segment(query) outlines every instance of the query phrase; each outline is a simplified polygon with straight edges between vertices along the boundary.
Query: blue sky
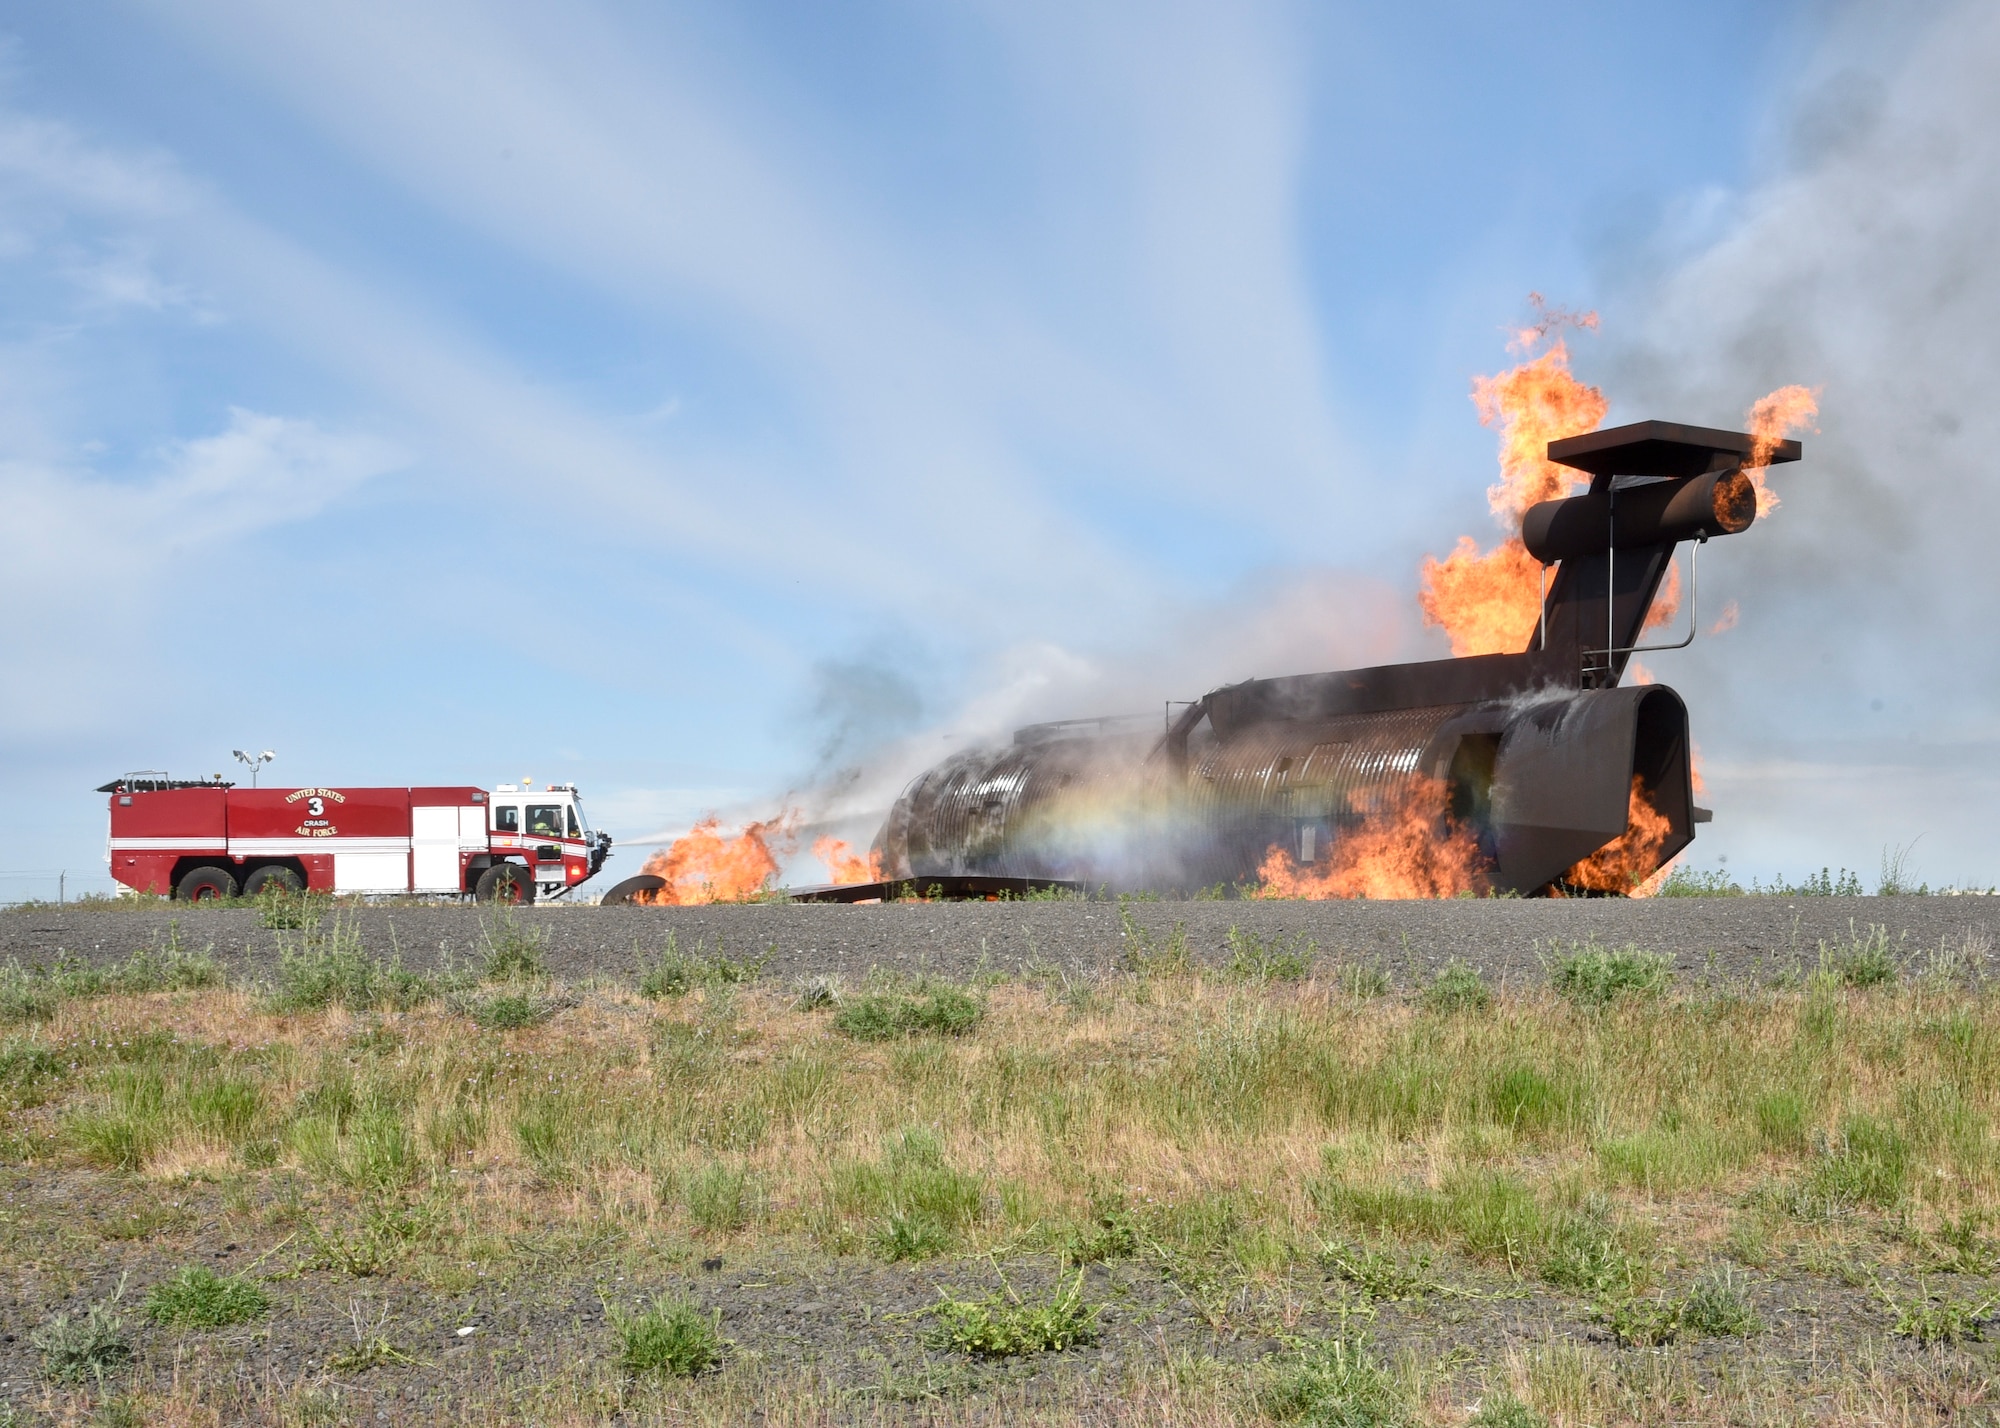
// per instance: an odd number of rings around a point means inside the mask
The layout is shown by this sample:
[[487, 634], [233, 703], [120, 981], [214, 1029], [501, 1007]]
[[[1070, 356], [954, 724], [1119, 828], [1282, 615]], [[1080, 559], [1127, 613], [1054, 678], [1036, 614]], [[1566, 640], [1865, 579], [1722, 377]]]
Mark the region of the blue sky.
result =
[[[285, 5], [183, 0], [0, 13], [0, 489], [7, 497], [0, 772], [38, 829], [8, 866], [101, 870], [101, 781], [131, 768], [214, 773], [237, 745], [277, 749], [276, 779], [333, 783], [576, 778], [604, 825], [628, 840], [680, 828], [702, 811], [767, 812], [788, 790], [855, 833], [932, 751], [1019, 719], [1153, 707], [1229, 679], [1444, 651], [1414, 620], [1415, 563], [1465, 530], [1485, 537], [1494, 448], [1466, 397], [1537, 290], [1605, 317], [1576, 359], [1623, 420], [1660, 415], [1727, 425], [1771, 385], [1826, 384], [1829, 471], [1761, 546], [1714, 561], [1713, 589], [1745, 602], [1745, 631], [1656, 672], [1688, 694], [1718, 791], [1711, 849], [1765, 875], [1875, 858], [1913, 838], [1934, 877], [1992, 880], [1995, 847], [1966, 764], [1991, 754], [1993, 669], [1973, 626], [1932, 627], [1940, 590], [1918, 580], [1890, 611], [1855, 588], [1953, 564], [1984, 591], [1976, 553], [1939, 548], [1860, 580], [1855, 521], [1917, 439], [1951, 491], [1992, 490], [1967, 400], [1994, 360], [1976, 340], [1991, 284], [1928, 285], [1892, 305], [1872, 281], [1896, 242], [1932, 273], [1988, 231], [1993, 33], [1976, 6], [1678, 5]], [[1915, 404], [1882, 396], [1944, 340], [1956, 364]], [[1939, 136], [1935, 171], [1911, 172], [1909, 134]]]

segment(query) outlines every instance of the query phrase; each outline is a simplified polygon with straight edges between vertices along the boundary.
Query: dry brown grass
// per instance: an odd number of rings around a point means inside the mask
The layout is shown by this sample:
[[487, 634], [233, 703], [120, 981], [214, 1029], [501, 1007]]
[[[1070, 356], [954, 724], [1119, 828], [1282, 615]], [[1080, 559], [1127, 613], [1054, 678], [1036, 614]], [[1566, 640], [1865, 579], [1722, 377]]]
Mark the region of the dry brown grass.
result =
[[[1727, 1228], [1719, 1209], [1756, 1187], [1807, 1177], [1862, 1117], [1893, 1139], [1887, 1194], [1932, 1215], [1991, 1214], [2000, 1196], [1989, 1132], [2000, 1090], [2000, 1021], [1989, 999], [1959, 993], [1838, 991], [1646, 1000], [1588, 1013], [1542, 996], [1504, 998], [1488, 1015], [1435, 1016], [1405, 1002], [1348, 1000], [1318, 986], [1256, 990], [1189, 977], [1099, 998], [1083, 1015], [1063, 1010], [1031, 987], [995, 987], [977, 1035], [855, 1045], [773, 990], [710, 989], [658, 1006], [602, 991], [540, 1026], [484, 1033], [438, 1004], [405, 1012], [270, 1014], [243, 992], [181, 992], [73, 1003], [29, 1035], [88, 1063], [55, 1106], [27, 1114], [56, 1135], [50, 1153], [77, 1154], [61, 1133], [133, 1067], [105, 1049], [150, 1031], [177, 1039], [155, 1057], [169, 1106], [130, 1111], [160, 1119], [138, 1165], [154, 1178], [225, 1177], [258, 1158], [356, 1189], [365, 1173], [339, 1169], [353, 1122], [365, 1111], [403, 1142], [391, 1179], [447, 1189], [477, 1219], [512, 1224], [609, 1213], [650, 1230], [702, 1233], [663, 1190], [713, 1161], [744, 1169], [759, 1185], [759, 1214], [740, 1234], [825, 1230], [829, 1179], [911, 1126], [932, 1127], [950, 1165], [983, 1179], [993, 1203], [975, 1242], [1019, 1237], [1001, 1204], [1060, 1219], [1110, 1189], [1143, 1211], [1221, 1195], [1276, 1234], [1302, 1238], [1322, 1223], [1324, 1182], [1437, 1188], [1470, 1169], [1502, 1174], [1558, 1197], [1600, 1187], [1670, 1242], [1706, 1254]], [[210, 1074], [255, 1085], [255, 1117], [227, 1122], [172, 1108], [178, 1088]], [[316, 1099], [334, 1105], [336, 1153], [314, 1153], [299, 1124]]]
[[[810, 1252], [869, 1253], [893, 1213], [937, 1215], [943, 1244], [963, 1253], [1064, 1249], [1110, 1205], [1173, 1274], [1215, 1264], [1261, 1293], [1272, 1333], [1290, 1333], [1323, 1303], [1291, 1277], [1330, 1238], [1426, 1241], [1532, 1281], [1576, 1227], [1607, 1235], [1635, 1279], [1757, 1253], [1821, 1275], [1924, 1267], [1946, 1225], [1975, 1226], [2000, 1207], [2000, 1001], [1940, 984], [1852, 990], [1829, 978], [1786, 990], [1689, 990], [1582, 1009], [1540, 991], [1502, 996], [1484, 1011], [1439, 1013], [1414, 1000], [1349, 998], [1330, 984], [1245, 983], [1179, 974], [1110, 979], [1089, 998], [1054, 998], [1031, 984], [984, 987], [985, 1018], [973, 1034], [856, 1043], [773, 987], [708, 986], [657, 1004], [615, 987], [588, 990], [548, 1020], [515, 1031], [484, 1031], [442, 1001], [405, 1010], [273, 1012], [260, 996], [219, 989], [72, 1000], [9, 1043], [49, 1049], [69, 1070], [8, 1116], [5, 1153], [19, 1167], [126, 1167], [157, 1185], [299, 1186], [287, 1211], [301, 1244], [398, 1214], [392, 1273], [448, 1288], [535, 1236], [606, 1233], [701, 1254], [783, 1244]], [[1406, 1372], [1433, 1422], [1462, 1421], [1483, 1380], [1505, 1384], [1552, 1423], [1795, 1421], [1796, 1381], [1744, 1367], [1723, 1381], [1676, 1349], [1640, 1359], [1554, 1333], [1498, 1363]], [[598, 1365], [535, 1388], [536, 1422], [820, 1422], [910, 1414], [775, 1365], [749, 1363], [695, 1385], [642, 1391]], [[924, 1406], [931, 1422], [1237, 1423], [1257, 1416], [1243, 1385], [1178, 1366], [1164, 1344], [1158, 1365], [1102, 1394], [1046, 1403], [990, 1393]], [[1974, 1361], [1951, 1355], [1891, 1366], [1850, 1344], [1830, 1356], [1819, 1421], [1883, 1423], [1980, 1411], [1989, 1391]], [[148, 1398], [149, 1422], [308, 1422], [334, 1389], [308, 1381], [221, 1385], [194, 1366]], [[521, 1402], [499, 1397], [465, 1421], [513, 1421]], [[939, 1207], [956, 1194], [973, 1208], [955, 1220]], [[1587, 1299], [1611, 1291], [1551, 1280]]]

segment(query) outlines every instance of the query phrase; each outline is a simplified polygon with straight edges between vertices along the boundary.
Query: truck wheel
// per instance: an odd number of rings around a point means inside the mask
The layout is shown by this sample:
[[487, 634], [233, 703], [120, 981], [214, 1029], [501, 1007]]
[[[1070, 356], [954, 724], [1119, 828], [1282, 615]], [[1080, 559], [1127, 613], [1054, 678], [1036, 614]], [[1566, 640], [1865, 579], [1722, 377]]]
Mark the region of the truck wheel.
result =
[[532, 903], [535, 898], [535, 884], [525, 868], [513, 863], [499, 863], [488, 868], [481, 873], [475, 884], [475, 898], [480, 901], [499, 901], [519, 904]]
[[237, 883], [232, 874], [224, 869], [211, 866], [193, 868], [177, 884], [177, 895], [181, 900], [193, 902], [231, 898], [237, 895]]
[[290, 868], [280, 865], [267, 865], [251, 872], [243, 883], [243, 896], [254, 898], [267, 891], [283, 894], [296, 894], [302, 890], [302, 884], [297, 874]]

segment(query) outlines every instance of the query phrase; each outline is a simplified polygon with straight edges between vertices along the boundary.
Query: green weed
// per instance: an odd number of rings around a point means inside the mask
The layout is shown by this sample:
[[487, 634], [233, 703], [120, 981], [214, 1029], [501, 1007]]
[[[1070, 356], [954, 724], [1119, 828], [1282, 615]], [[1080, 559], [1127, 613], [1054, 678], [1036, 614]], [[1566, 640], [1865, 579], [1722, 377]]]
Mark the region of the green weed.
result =
[[1891, 1333], [1896, 1336], [1910, 1338], [1925, 1346], [1938, 1343], [1951, 1345], [1983, 1339], [1983, 1324], [2000, 1304], [2000, 1293], [1976, 1301], [1961, 1299], [1953, 1295], [1934, 1295], [1926, 1282], [1920, 1293], [1900, 1298], [1878, 1284], [1876, 1292], [1892, 1315]]
[[1709, 1270], [1684, 1296], [1632, 1297], [1601, 1304], [1594, 1315], [1622, 1346], [1648, 1347], [1673, 1343], [1683, 1335], [1713, 1337], [1749, 1337], [1761, 1333], [1765, 1327], [1749, 1299], [1745, 1282], [1736, 1270], [1726, 1264]]
[[70, 1108], [61, 1125], [64, 1137], [94, 1163], [113, 1169], [137, 1170], [152, 1152], [183, 1133], [231, 1146], [242, 1144], [253, 1132], [263, 1108], [260, 1082], [218, 1069], [211, 1050], [180, 1042], [136, 1052], [130, 1064], [115, 1065], [101, 1074], [99, 1094]]
[[73, 1319], [67, 1312], [57, 1313], [29, 1334], [30, 1345], [41, 1353], [43, 1376], [54, 1382], [68, 1384], [95, 1383], [101, 1387], [107, 1374], [125, 1365], [133, 1353], [123, 1334], [123, 1316], [116, 1311], [126, 1283], [122, 1278], [112, 1294], [91, 1304], [81, 1320]]
[[42, 1104], [57, 1085], [67, 1078], [69, 1065], [46, 1046], [33, 1040], [13, 1039], [0, 1045], [0, 1109], [26, 1109]]
[[63, 999], [63, 994], [41, 968], [29, 968], [11, 959], [0, 967], [0, 1023], [10, 1024], [43, 1021], [53, 1018]]
[[1844, 946], [1832, 949], [1822, 942], [1820, 949], [1822, 966], [1844, 985], [1857, 988], [1871, 988], [1895, 982], [1899, 974], [1899, 963], [1884, 925], [1871, 925], [1865, 933], [1855, 933], [1850, 921], [1850, 938]]
[[1625, 995], [1656, 995], [1666, 990], [1672, 978], [1672, 961], [1664, 955], [1642, 951], [1635, 947], [1607, 949], [1588, 942], [1561, 955], [1550, 966], [1551, 982], [1557, 994], [1582, 1006], [1603, 1006]]
[[190, 951], [179, 944], [178, 925], [173, 924], [165, 946], [137, 951], [123, 962], [97, 966], [63, 951], [50, 966], [24, 965], [14, 958], [0, 965], [0, 1025], [49, 1020], [64, 1002], [106, 996], [208, 988], [224, 984], [225, 972], [211, 950]]
[[1752, 1112], [1760, 1139], [1766, 1148], [1785, 1153], [1797, 1153], [1808, 1145], [1808, 1109], [1804, 1098], [1792, 1091], [1776, 1091], [1756, 1098], [1752, 1104]]
[[1752, 1268], [1765, 1268], [1777, 1257], [1768, 1232], [1758, 1218], [1746, 1216], [1735, 1219], [1725, 1243], [1728, 1254], [1738, 1262]]
[[1142, 1243], [1138, 1222], [1121, 1195], [1100, 1195], [1093, 1198], [1089, 1218], [1084, 1224], [1070, 1228], [1062, 1237], [1062, 1252], [1067, 1259], [1078, 1263], [1103, 1262], [1128, 1258], [1138, 1253]]
[[1990, 1275], [2000, 1266], [2000, 1244], [1982, 1233], [1988, 1220], [1983, 1212], [1972, 1210], [1948, 1219], [1932, 1234], [1915, 1236], [1915, 1242], [1927, 1264], [1939, 1270], [1964, 1274]]
[[1656, 1347], [1674, 1342], [1681, 1333], [1681, 1302], [1663, 1296], [1651, 1298], [1631, 1298], [1600, 1305], [1592, 1316], [1605, 1327], [1619, 1345], [1625, 1347]]
[[1839, 1132], [1810, 1169], [1781, 1193], [1780, 1201], [1795, 1217], [1820, 1221], [1863, 1206], [1886, 1208], [1899, 1202], [1904, 1195], [1910, 1172], [1910, 1147], [1906, 1138], [1893, 1127], [1870, 1116], [1855, 1114], [1844, 1119]]
[[1462, 961], [1454, 960], [1447, 964], [1420, 994], [1420, 1001], [1426, 1009], [1436, 1013], [1447, 1014], [1482, 1011], [1489, 1007], [1492, 1001], [1492, 994], [1477, 969]]
[[759, 1186], [748, 1168], [715, 1162], [704, 1167], [688, 1180], [685, 1191], [685, 1204], [690, 1219], [699, 1227], [713, 1233], [729, 1233], [744, 1229], [756, 1215], [760, 1198]]
[[458, 980], [448, 976], [428, 976], [404, 969], [399, 960], [385, 962], [365, 951], [356, 926], [337, 917], [331, 923], [281, 943], [277, 983], [268, 1000], [271, 1011], [293, 1013], [339, 1006], [352, 1010], [406, 1009], [434, 999]]
[[996, 1358], [1064, 1350], [1094, 1338], [1102, 1305], [1089, 1303], [1084, 1296], [1084, 1271], [1080, 1266], [1066, 1284], [1060, 1274], [1049, 1296], [1032, 1302], [1023, 1300], [1003, 1278], [1001, 1291], [975, 1300], [960, 1300], [940, 1288], [941, 1303], [932, 1311], [936, 1322], [929, 1337], [934, 1346], [974, 1356]]
[[1625, 1249], [1604, 1205], [1588, 1203], [1581, 1209], [1557, 1216], [1539, 1253], [1538, 1274], [1550, 1285], [1595, 1296], [1617, 1293], [1630, 1294], [1645, 1276], [1644, 1266]]
[[1192, 957], [1184, 924], [1177, 922], [1163, 939], [1142, 925], [1133, 917], [1126, 899], [1121, 897], [1119, 907], [1121, 931], [1121, 964], [1127, 972], [1144, 977], [1167, 977], [1184, 975], [1192, 969]]
[[405, 1185], [418, 1168], [417, 1148], [404, 1109], [384, 1099], [373, 1099], [296, 1116], [289, 1130], [292, 1147], [306, 1169], [315, 1176], [365, 1191], [388, 1192]]
[[360, 1373], [380, 1366], [429, 1366], [426, 1362], [395, 1345], [386, 1332], [391, 1310], [385, 1305], [371, 1318], [366, 1314], [367, 1302], [359, 1298], [350, 1300], [349, 1312], [354, 1342], [354, 1347], [331, 1357], [329, 1367], [343, 1373]]
[[261, 1316], [269, 1310], [269, 1297], [259, 1284], [243, 1275], [220, 1276], [207, 1266], [196, 1265], [183, 1268], [171, 1277], [152, 1286], [145, 1301], [145, 1312], [154, 1322], [164, 1325], [200, 1328], [214, 1328], [244, 1322]]
[[1371, 1355], [1364, 1340], [1357, 1336], [1335, 1338], [1308, 1345], [1296, 1351], [1259, 1396], [1259, 1407], [1279, 1421], [1300, 1422], [1322, 1428], [1400, 1428], [1419, 1422], [1414, 1408], [1393, 1375]]
[[285, 891], [274, 881], [254, 900], [258, 907], [260, 924], [268, 930], [299, 930], [317, 927], [331, 907], [332, 897], [323, 893]]
[[705, 943], [699, 941], [692, 953], [681, 949], [676, 934], [669, 932], [666, 942], [650, 961], [642, 958], [638, 966], [637, 987], [641, 995], [654, 1000], [682, 996], [699, 987], [747, 984], [758, 979], [767, 958], [736, 960], [723, 955], [719, 948], [712, 955], [704, 951]]
[[796, 985], [796, 994], [793, 1004], [794, 1010], [801, 1012], [810, 1012], [835, 1006], [841, 1001], [842, 989], [838, 976], [816, 975], [800, 979]]
[[514, 989], [466, 999], [459, 1003], [459, 1009], [476, 1024], [488, 1030], [516, 1030], [540, 1024], [574, 1002], [569, 997], [540, 994], [530, 989]]
[[877, 1254], [889, 1261], [927, 1258], [947, 1251], [984, 1212], [985, 1186], [980, 1178], [948, 1165], [938, 1136], [924, 1127], [911, 1127], [887, 1142], [875, 1162], [852, 1162], [835, 1167], [830, 1188], [834, 1208], [840, 1212], [882, 1217], [872, 1237]]
[[1677, 863], [1656, 893], [1659, 897], [1704, 897], [1745, 896], [1745, 889], [1730, 877], [1726, 869], [1699, 871], [1684, 863]]
[[1547, 1428], [1548, 1420], [1509, 1391], [1502, 1389], [1483, 1396], [1468, 1422], [1468, 1428]]
[[908, 1030], [955, 1036], [965, 1034], [975, 1028], [986, 1014], [984, 1005], [965, 993], [953, 988], [946, 987], [932, 990], [904, 1008], [903, 1019]]
[[1334, 986], [1343, 994], [1356, 999], [1369, 999], [1385, 995], [1390, 989], [1391, 979], [1387, 971], [1373, 963], [1349, 962], [1339, 966], [1333, 977]]
[[1562, 1210], [1545, 1204], [1522, 1181], [1501, 1172], [1475, 1168], [1455, 1170], [1435, 1189], [1417, 1186], [1353, 1184], [1333, 1174], [1310, 1183], [1307, 1191], [1320, 1212], [1363, 1230], [1392, 1232], [1457, 1244], [1474, 1257], [1499, 1261], [1517, 1270], [1533, 1267], [1551, 1284], [1597, 1293], [1635, 1280], [1640, 1267], [1624, 1252], [1604, 1207], [1587, 1203], [1582, 1209]]
[[1231, 955], [1225, 969], [1227, 975], [1238, 980], [1255, 981], [1299, 981], [1310, 976], [1318, 944], [1301, 933], [1277, 934], [1267, 939], [1231, 926], [1226, 935]]
[[1730, 1266], [1722, 1265], [1714, 1268], [1697, 1281], [1683, 1301], [1680, 1310], [1681, 1325], [1690, 1333], [1710, 1337], [1749, 1337], [1763, 1332], [1764, 1325], [1751, 1302], [1742, 1276]]
[[870, 1236], [871, 1247], [884, 1262], [894, 1263], [932, 1258], [948, 1252], [956, 1244], [956, 1236], [949, 1228], [924, 1212], [892, 1209]]
[[853, 1040], [868, 1042], [886, 1041], [904, 1034], [903, 999], [887, 995], [875, 994], [851, 1000], [841, 1007], [834, 1021], [835, 1028]]
[[842, 1005], [833, 1020], [834, 1029], [857, 1041], [884, 1041], [904, 1036], [925, 1033], [954, 1036], [963, 1035], [974, 1029], [985, 1016], [985, 1005], [963, 992], [951, 987], [939, 987], [917, 997], [880, 993], [854, 998]]
[[1796, 884], [1780, 878], [1768, 885], [1753, 881], [1752, 893], [1769, 896], [1786, 896], [1861, 897], [1866, 893], [1858, 873], [1844, 867], [1837, 876], [1824, 866], [1818, 873], [1808, 875]]
[[1926, 882], [1913, 881], [1910, 869], [1911, 855], [1914, 849], [1914, 843], [1893, 848], [1885, 847], [1881, 856], [1877, 895], [1883, 897], [1906, 895], [1925, 896], [1932, 893]]
[[436, 1204], [412, 1205], [380, 1200], [366, 1211], [360, 1224], [350, 1229], [328, 1228], [308, 1218], [301, 1229], [316, 1265], [363, 1278], [386, 1273], [406, 1263], [413, 1247], [435, 1234], [440, 1216]]
[[1419, 1250], [1406, 1261], [1389, 1252], [1361, 1246], [1334, 1244], [1323, 1248], [1320, 1253], [1321, 1263], [1341, 1278], [1354, 1285], [1371, 1299], [1391, 1302], [1417, 1298], [1441, 1288], [1441, 1283], [1432, 1272], [1432, 1258], [1427, 1252]]
[[725, 1346], [720, 1333], [720, 1312], [706, 1314], [690, 1299], [659, 1297], [643, 1310], [629, 1311], [607, 1302], [604, 1310], [620, 1344], [619, 1364], [628, 1374], [688, 1378], [720, 1364]]
[[482, 978], [487, 981], [537, 980], [546, 977], [549, 971], [544, 930], [540, 928], [523, 928], [510, 907], [501, 911], [488, 920], [483, 930], [486, 950], [481, 969]]

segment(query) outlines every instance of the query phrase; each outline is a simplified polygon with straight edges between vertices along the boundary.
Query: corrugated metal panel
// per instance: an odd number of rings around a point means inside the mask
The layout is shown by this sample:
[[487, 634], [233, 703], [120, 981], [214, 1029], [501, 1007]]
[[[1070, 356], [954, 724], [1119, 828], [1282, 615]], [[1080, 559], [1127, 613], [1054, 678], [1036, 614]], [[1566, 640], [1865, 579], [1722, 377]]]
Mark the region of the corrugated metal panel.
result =
[[1418, 771], [1440, 727], [1464, 707], [1448, 706], [1255, 726], [1211, 746], [1192, 764], [1185, 785], [1175, 786], [1160, 766], [1146, 763], [1150, 742], [1127, 739], [1058, 739], [960, 755], [921, 777], [906, 790], [884, 838], [891, 871], [897, 875], [994, 873], [1018, 876], [1093, 876], [1089, 854], [1107, 840], [1118, 843], [1121, 856], [1152, 834], [1167, 876], [1228, 876], [1275, 840], [1291, 845], [1299, 820], [1322, 822], [1330, 835], [1360, 819], [1382, 795]]

